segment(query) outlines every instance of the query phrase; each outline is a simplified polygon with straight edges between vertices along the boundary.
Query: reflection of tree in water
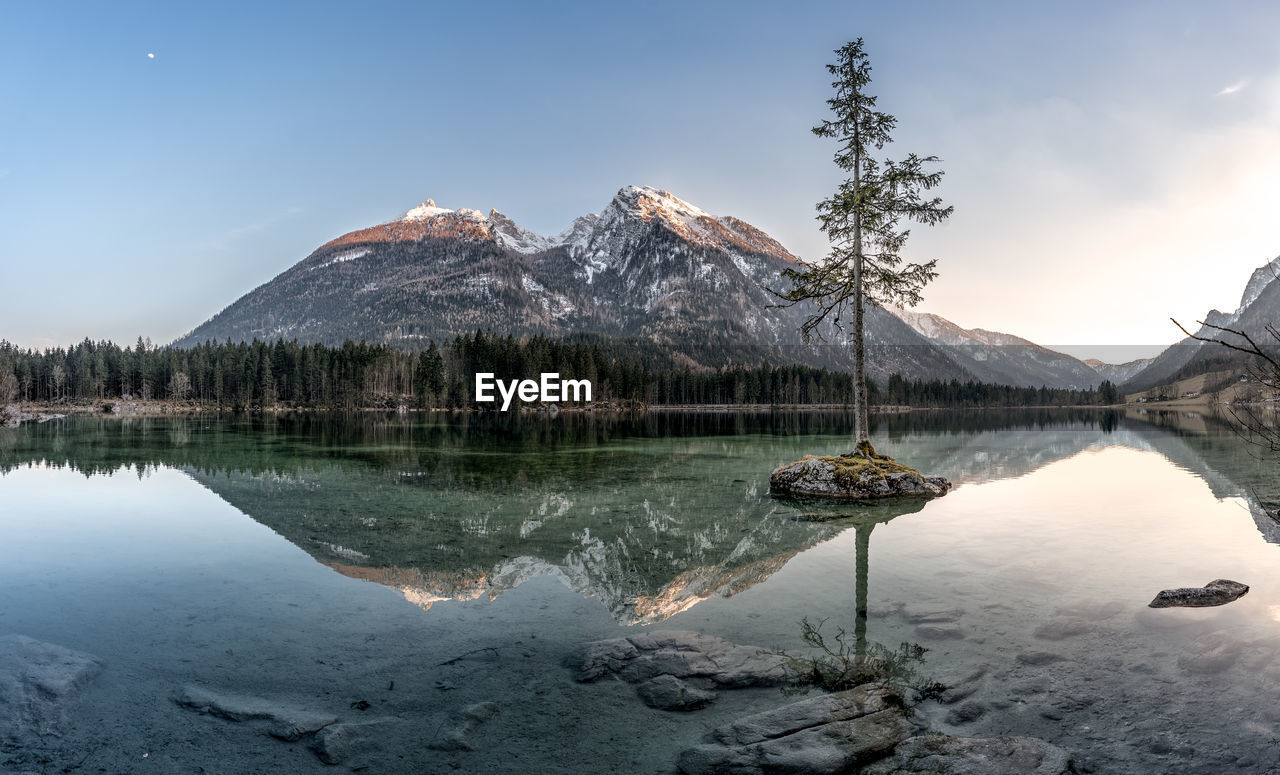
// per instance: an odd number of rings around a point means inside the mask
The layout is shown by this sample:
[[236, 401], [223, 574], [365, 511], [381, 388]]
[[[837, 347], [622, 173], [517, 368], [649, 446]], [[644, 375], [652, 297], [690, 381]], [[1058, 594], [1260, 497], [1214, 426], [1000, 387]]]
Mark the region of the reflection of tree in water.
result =
[[924, 499], [903, 499], [897, 501], [866, 505], [821, 505], [807, 504], [802, 510], [806, 518], [832, 522], [836, 525], [853, 530], [855, 547], [854, 614], [855, 654], [861, 659], [866, 653], [867, 645], [870, 539], [876, 525], [886, 524], [897, 517], [918, 512], [929, 502]]
[[[224, 471], [285, 474], [294, 466], [337, 460], [387, 468], [408, 465], [429, 467], [447, 453], [462, 450], [479, 454], [559, 451], [566, 449], [606, 449], [624, 439], [719, 438], [760, 435], [797, 438], [847, 434], [853, 422], [850, 413], [841, 411], [759, 411], [656, 412], [639, 414], [564, 412], [557, 414], [432, 413], [421, 415], [317, 413], [124, 418], [80, 415], [57, 421], [0, 430], [0, 472], [36, 461], [68, 466], [87, 474], [108, 473], [125, 466], [140, 468], [152, 466], [193, 467], [209, 473]], [[1107, 414], [1101, 410], [997, 409], [872, 415], [873, 430], [893, 442], [914, 434], [940, 432], [965, 434], [996, 430], [1101, 427]]]

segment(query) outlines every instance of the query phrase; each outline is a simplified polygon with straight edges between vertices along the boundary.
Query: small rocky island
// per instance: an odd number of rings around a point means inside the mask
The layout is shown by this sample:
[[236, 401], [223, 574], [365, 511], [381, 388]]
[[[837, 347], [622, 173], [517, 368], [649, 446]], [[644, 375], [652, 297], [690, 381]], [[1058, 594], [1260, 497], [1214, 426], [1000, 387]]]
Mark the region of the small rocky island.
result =
[[951, 482], [940, 476], [924, 476], [918, 471], [877, 452], [869, 442], [862, 441], [853, 452], [832, 456], [806, 456], [799, 461], [783, 465], [774, 470], [770, 478], [770, 490], [776, 496], [862, 501], [904, 497], [936, 497], [946, 494], [952, 487]]

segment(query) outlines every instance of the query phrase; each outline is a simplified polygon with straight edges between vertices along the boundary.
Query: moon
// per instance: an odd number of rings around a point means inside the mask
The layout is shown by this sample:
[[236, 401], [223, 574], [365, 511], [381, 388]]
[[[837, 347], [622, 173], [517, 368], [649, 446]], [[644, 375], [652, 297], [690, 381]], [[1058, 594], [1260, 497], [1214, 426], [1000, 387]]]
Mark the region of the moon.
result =
[[153, 53], [148, 53], [147, 56], [149, 59], [153, 59], [155, 58], [155, 54]]

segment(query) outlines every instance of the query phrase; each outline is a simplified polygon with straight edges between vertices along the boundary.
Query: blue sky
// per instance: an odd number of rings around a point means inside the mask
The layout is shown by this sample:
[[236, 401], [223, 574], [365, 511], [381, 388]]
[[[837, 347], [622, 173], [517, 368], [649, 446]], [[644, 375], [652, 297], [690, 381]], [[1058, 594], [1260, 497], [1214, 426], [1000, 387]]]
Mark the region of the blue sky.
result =
[[646, 3], [178, 4], [14, 3], [0, 7], [0, 338], [39, 347], [92, 338], [171, 340], [341, 232], [392, 218], [430, 196], [445, 207], [497, 208], [532, 229], [554, 234], [576, 215], [601, 209], [621, 185], [661, 186], [712, 212], [744, 217], [808, 259], [824, 253], [812, 208], [839, 180], [828, 143], [807, 132], [823, 115], [831, 50], [852, 37], [865, 37], [882, 106], [900, 118], [892, 154], [933, 153], [945, 158], [945, 194], [957, 209], [950, 223], [912, 239], [915, 255], [938, 258], [941, 274], [920, 306], [967, 326], [1009, 331], [1041, 342], [1114, 359], [1107, 346], [1165, 344], [1177, 338], [1167, 317], [1198, 318], [1210, 307], [1233, 309], [1251, 269], [1280, 253], [1280, 8], [1273, 4], [1135, 3]]

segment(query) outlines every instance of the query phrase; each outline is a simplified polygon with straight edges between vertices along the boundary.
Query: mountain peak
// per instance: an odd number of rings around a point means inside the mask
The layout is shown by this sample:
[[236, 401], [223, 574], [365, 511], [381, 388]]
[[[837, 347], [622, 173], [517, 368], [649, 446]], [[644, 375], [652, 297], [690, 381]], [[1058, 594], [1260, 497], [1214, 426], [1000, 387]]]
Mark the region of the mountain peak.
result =
[[1239, 315], [1245, 308], [1252, 304], [1280, 273], [1280, 256], [1261, 266], [1253, 272], [1247, 284], [1240, 303], [1235, 314]]
[[624, 187], [615, 195], [613, 203], [647, 221], [659, 216], [673, 222], [678, 220], [684, 222], [701, 218], [714, 219], [709, 213], [676, 196], [669, 191], [649, 186], [638, 186], [630, 185]]
[[523, 227], [493, 208], [488, 215], [489, 226], [494, 239], [502, 246], [525, 255], [534, 254], [548, 249], [555, 244], [552, 240]]
[[435, 217], [442, 214], [453, 212], [454, 211], [438, 207], [433, 199], [427, 199], [425, 202], [405, 212], [398, 220], [407, 221], [420, 220]]

